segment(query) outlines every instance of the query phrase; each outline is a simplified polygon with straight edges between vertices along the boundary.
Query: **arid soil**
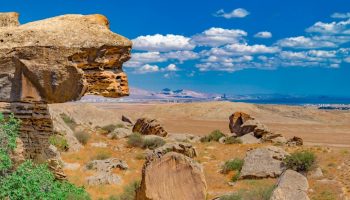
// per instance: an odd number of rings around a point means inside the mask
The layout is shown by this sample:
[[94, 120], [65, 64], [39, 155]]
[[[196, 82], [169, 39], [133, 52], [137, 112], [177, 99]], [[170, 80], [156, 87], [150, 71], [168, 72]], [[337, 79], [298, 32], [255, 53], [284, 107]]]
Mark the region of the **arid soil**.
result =
[[[301, 149], [309, 149], [317, 155], [317, 164], [323, 171], [324, 177], [319, 180], [308, 177], [310, 188], [308, 194], [311, 200], [346, 200], [350, 193], [350, 111], [325, 111], [312, 108], [293, 106], [263, 105], [257, 105], [241, 103], [217, 102], [210, 103], [170, 104], [91, 104], [75, 103], [51, 105], [52, 112], [64, 112], [68, 109], [73, 116], [86, 119], [75, 120], [82, 123], [86, 122], [90, 124], [94, 121], [93, 110], [96, 106], [96, 113], [99, 117], [98, 121], [104, 121], [104, 117], [100, 112], [106, 112], [105, 120], [110, 124], [114, 120], [119, 121], [122, 115], [128, 116], [135, 120], [140, 117], [145, 116], [158, 119], [169, 133], [189, 133], [199, 135], [206, 135], [215, 129], [219, 129], [228, 134], [228, 116], [236, 111], [242, 111], [250, 114], [266, 125], [273, 131], [280, 133], [287, 137], [296, 136], [302, 137], [306, 143]], [[84, 186], [94, 199], [107, 199], [114, 195], [122, 194], [124, 187], [136, 180], [141, 180], [141, 170], [144, 162], [142, 149], [128, 146], [127, 139], [112, 140], [96, 132], [92, 132], [91, 137], [86, 145], [77, 152], [63, 152], [62, 157], [65, 162], [81, 164], [77, 169], [65, 169], [68, 179], [77, 185]], [[232, 186], [228, 184], [234, 173], [223, 174], [219, 172], [223, 163], [228, 160], [235, 158], [243, 158], [249, 149], [266, 145], [266, 144], [247, 145], [237, 144], [221, 144], [216, 142], [208, 143], [193, 143], [199, 154], [195, 160], [203, 165], [208, 188], [208, 199], [227, 193], [246, 189], [257, 188], [275, 184], [277, 179], [245, 180], [240, 180]], [[101, 153], [113, 157], [121, 159], [127, 162], [129, 169], [125, 171], [115, 170], [114, 173], [120, 176], [123, 181], [118, 185], [110, 185], [88, 186], [85, 178], [92, 175], [92, 171], [85, 170], [84, 166], [96, 156]], [[105, 142], [108, 147], [94, 147], [91, 143]], [[300, 150], [300, 148], [284, 147], [289, 152]], [[80, 114], [88, 110], [88, 115]], [[71, 109], [78, 106], [78, 110]]]

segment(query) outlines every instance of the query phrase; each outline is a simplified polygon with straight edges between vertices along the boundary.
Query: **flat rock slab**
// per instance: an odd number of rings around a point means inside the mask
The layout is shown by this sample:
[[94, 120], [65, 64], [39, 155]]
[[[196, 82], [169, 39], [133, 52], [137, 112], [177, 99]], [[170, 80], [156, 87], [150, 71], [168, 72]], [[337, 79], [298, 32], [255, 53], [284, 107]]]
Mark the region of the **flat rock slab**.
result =
[[282, 149], [278, 147], [272, 146], [268, 146], [266, 147], [258, 148], [247, 152], [241, 172], [241, 178], [244, 179], [254, 178], [252, 179], [261, 178], [272, 178], [279, 177], [282, 173], [285, 168], [284, 168], [282, 160], [289, 154]]
[[291, 170], [287, 170], [280, 178], [278, 182], [277, 187], [273, 192], [272, 196], [270, 200], [309, 200], [309, 198], [307, 195], [307, 191], [309, 187], [308, 181], [307, 181], [306, 177], [299, 173], [295, 171]]

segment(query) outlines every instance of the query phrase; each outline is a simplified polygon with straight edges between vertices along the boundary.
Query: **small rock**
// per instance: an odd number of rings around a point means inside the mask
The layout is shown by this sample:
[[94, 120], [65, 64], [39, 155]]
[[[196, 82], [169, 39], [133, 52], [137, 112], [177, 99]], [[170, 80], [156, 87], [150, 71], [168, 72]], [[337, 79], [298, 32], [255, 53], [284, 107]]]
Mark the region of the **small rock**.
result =
[[312, 178], [318, 179], [323, 177], [323, 173], [321, 168], [319, 167], [315, 169], [316, 170], [311, 171], [310, 176]]
[[155, 158], [158, 158], [170, 152], [176, 152], [184, 155], [188, 157], [193, 158], [197, 156], [197, 152], [195, 148], [189, 143], [183, 143], [178, 142], [174, 143], [168, 143], [156, 149], [151, 151], [146, 154], [146, 158], [147, 160], [151, 160]]
[[156, 119], [140, 118], [142, 119], [138, 119], [133, 128], [132, 132], [137, 132], [143, 135], [157, 135], [163, 137], [167, 136], [168, 134]]
[[168, 141], [177, 142], [190, 142], [194, 143], [199, 142], [201, 137], [199, 136], [194, 135], [190, 134], [173, 133], [169, 134], [168, 133], [167, 139]]
[[112, 184], [119, 184], [121, 182], [121, 178], [118, 176], [114, 174], [110, 173], [99, 173], [96, 175], [94, 175], [86, 178], [88, 185], [95, 185]]
[[124, 170], [128, 169], [128, 166], [126, 162], [122, 160], [115, 158], [109, 158], [111, 159], [101, 160], [95, 160], [90, 162], [86, 165], [86, 169], [90, 169], [91, 170], [93, 169], [97, 171], [98, 172], [112, 172], [110, 171], [114, 168], [118, 168]]
[[133, 133], [130, 129], [124, 128], [116, 128], [116, 129], [112, 131], [112, 132], [107, 135], [108, 138], [113, 139], [118, 139], [125, 138], [129, 136]]
[[261, 143], [260, 139], [256, 138], [254, 135], [254, 133], [249, 133], [244, 135], [240, 137], [237, 138], [240, 139], [242, 142], [242, 144], [256, 144]]

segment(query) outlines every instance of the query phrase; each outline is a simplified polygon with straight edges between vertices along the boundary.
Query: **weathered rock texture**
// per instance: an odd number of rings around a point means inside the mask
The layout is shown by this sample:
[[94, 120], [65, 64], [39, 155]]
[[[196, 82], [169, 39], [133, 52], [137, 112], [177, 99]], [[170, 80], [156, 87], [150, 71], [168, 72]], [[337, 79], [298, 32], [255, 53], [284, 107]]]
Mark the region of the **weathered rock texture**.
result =
[[307, 195], [307, 191], [309, 187], [308, 181], [307, 181], [306, 177], [299, 173], [291, 170], [287, 170], [280, 178], [279, 180], [276, 188], [273, 192], [272, 196], [269, 200], [309, 200], [309, 198]]
[[170, 152], [161, 157], [161, 158], [146, 162], [143, 168], [141, 185], [136, 194], [136, 200], [200, 200], [205, 200], [207, 187], [202, 167], [197, 163], [191, 159], [181, 154], [173, 152]]
[[245, 123], [247, 121], [251, 119], [255, 119], [249, 115], [245, 113], [241, 112], [234, 112], [229, 118], [230, 123], [229, 124], [229, 128], [231, 132], [232, 133], [236, 133], [240, 132], [241, 125]]
[[119, 97], [129, 95], [127, 78], [122, 69], [122, 64], [130, 58], [131, 41], [110, 31], [108, 19], [101, 15], [65, 15], [29, 23], [23, 25], [19, 25], [17, 13], [0, 13], [0, 102], [8, 102], [0, 106], [0, 111], [6, 113], [14, 113], [22, 122], [20, 133], [20, 138], [23, 144], [25, 158], [34, 158], [44, 152], [49, 145], [48, 138], [53, 134], [51, 118], [46, 104], [65, 102], [79, 99], [85, 94], [93, 94], [108, 97]]
[[167, 136], [167, 134], [168, 134], [156, 119], [155, 119], [142, 118], [138, 119], [133, 128], [133, 132], [138, 132], [143, 135], [155, 135], [163, 137]]
[[255, 178], [253, 179], [262, 178], [272, 178], [279, 177], [282, 173], [285, 168], [282, 161], [289, 154], [282, 149], [274, 146], [264, 147], [255, 149], [247, 152], [241, 172], [241, 178], [245, 179], [246, 178]]
[[178, 142], [174, 142], [176, 143], [167, 143], [164, 145], [158, 148], [147, 153], [146, 158], [148, 160], [159, 158], [169, 152], [176, 152], [184, 155], [188, 157], [193, 158], [197, 156], [197, 152], [195, 148], [194, 148], [192, 144], [188, 143]]

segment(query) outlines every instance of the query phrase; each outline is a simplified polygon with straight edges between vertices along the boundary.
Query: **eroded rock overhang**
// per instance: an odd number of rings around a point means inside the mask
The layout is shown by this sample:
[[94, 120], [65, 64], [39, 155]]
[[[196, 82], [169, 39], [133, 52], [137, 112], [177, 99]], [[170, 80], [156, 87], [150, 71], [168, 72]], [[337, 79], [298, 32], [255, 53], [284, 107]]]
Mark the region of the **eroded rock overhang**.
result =
[[122, 68], [122, 64], [130, 59], [131, 41], [124, 37], [110, 31], [108, 19], [101, 15], [65, 15], [19, 25], [17, 13], [1, 13], [0, 18], [0, 102], [33, 102], [60, 103], [79, 99], [85, 94], [101, 95], [107, 97], [121, 97], [129, 94], [127, 77]]

